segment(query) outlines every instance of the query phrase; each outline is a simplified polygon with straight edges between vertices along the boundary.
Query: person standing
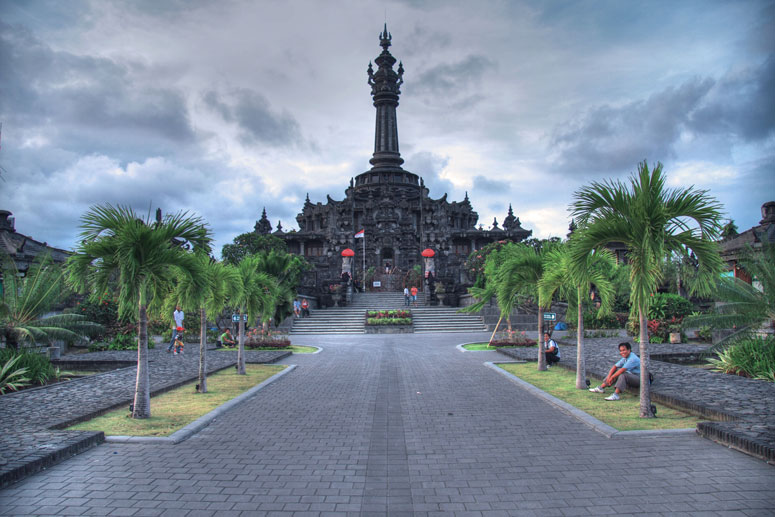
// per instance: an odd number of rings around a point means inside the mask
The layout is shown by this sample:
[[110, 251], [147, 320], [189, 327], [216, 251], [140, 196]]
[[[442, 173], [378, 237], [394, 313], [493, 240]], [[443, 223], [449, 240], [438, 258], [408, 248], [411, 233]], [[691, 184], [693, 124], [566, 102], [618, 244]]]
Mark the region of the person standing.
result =
[[293, 303], [293, 309], [295, 317], [297, 318], [301, 317], [301, 304], [298, 299], [295, 299]]
[[175, 340], [179, 332], [183, 332], [184, 313], [181, 309], [180, 305], [176, 305], [176, 309], [173, 313], [173, 317], [174, 323], [172, 334], [172, 338], [168, 347], [167, 351], [171, 353], [175, 344]]
[[405, 286], [404, 291], [405, 302], [405, 306], [410, 306], [410, 293], [408, 287]]
[[418, 290], [416, 286], [412, 286], [410, 293], [411, 291], [412, 302], [415, 307], [417, 307], [417, 298]]
[[301, 303], [301, 311], [302, 317], [308, 317], [310, 316], [309, 307], [309, 303], [307, 299], [305, 298], [304, 297]]

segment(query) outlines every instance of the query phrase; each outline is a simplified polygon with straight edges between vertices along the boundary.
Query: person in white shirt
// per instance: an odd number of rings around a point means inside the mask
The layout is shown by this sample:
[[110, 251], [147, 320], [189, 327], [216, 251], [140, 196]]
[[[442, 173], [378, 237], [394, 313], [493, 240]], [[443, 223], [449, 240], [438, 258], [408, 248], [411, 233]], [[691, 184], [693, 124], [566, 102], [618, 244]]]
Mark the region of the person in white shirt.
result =
[[178, 329], [183, 329], [184, 313], [181, 309], [180, 305], [176, 305], [176, 309], [173, 313], [174, 324], [171, 341], [168, 347], [167, 351], [172, 352], [178, 332]]

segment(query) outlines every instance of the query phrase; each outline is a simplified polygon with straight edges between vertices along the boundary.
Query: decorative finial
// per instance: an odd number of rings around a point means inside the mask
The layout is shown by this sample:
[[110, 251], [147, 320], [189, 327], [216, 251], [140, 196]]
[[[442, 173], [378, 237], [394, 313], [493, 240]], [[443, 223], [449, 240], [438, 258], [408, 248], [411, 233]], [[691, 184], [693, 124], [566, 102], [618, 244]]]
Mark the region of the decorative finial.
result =
[[384, 25], [384, 30], [380, 35], [380, 44], [383, 48], [387, 52], [387, 48], [391, 45], [392, 36], [387, 30], [386, 22]]

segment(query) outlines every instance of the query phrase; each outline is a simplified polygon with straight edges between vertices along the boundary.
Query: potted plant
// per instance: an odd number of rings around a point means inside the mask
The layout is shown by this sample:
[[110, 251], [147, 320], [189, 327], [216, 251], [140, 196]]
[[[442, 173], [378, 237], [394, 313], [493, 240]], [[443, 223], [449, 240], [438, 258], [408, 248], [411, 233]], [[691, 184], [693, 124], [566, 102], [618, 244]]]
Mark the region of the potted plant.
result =
[[338, 284], [330, 284], [329, 287], [334, 303], [338, 306], [341, 299], [341, 291], [342, 285], [337, 283]]
[[669, 340], [671, 344], [677, 344], [681, 343], [681, 330], [682, 332], [681, 318], [673, 317], [668, 324]]
[[437, 300], [438, 298], [439, 305], [443, 305], [445, 297], [446, 291], [443, 283], [439, 282], [436, 286], [435, 293]]

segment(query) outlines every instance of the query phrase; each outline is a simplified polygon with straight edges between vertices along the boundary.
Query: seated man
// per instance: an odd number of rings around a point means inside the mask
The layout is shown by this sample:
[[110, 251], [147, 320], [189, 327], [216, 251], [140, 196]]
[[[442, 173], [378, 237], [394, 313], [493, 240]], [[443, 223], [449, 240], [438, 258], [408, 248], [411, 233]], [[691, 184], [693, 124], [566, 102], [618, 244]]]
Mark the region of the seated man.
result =
[[612, 366], [606, 378], [600, 386], [588, 389], [595, 393], [604, 393], [606, 387], [615, 386], [615, 392], [604, 400], [612, 401], [619, 400], [619, 394], [627, 387], [640, 387], [640, 360], [638, 356], [631, 351], [631, 345], [627, 342], [619, 343], [619, 352], [622, 358]]
[[548, 367], [560, 361], [561, 357], [559, 347], [557, 343], [551, 338], [551, 331], [545, 331], [544, 334], [544, 351], [546, 360]]
[[220, 342], [222, 346], [234, 346], [236, 343], [232, 336], [229, 328], [226, 328], [224, 333], [220, 336]]

